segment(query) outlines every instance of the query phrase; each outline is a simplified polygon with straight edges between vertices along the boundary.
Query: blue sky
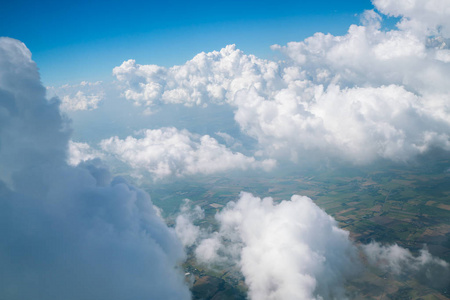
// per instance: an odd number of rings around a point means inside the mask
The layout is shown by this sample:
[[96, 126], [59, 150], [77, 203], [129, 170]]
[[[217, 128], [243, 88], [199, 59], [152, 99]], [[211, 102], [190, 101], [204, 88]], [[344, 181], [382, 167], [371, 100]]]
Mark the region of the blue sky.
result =
[[0, 15], [0, 34], [18, 39], [24, 42], [33, 54], [33, 58], [40, 68], [42, 79], [45, 85], [58, 85], [83, 81], [109, 80], [112, 68], [131, 58], [136, 59], [139, 63], [165, 65], [181, 64], [199, 52], [217, 50], [228, 44], [234, 43], [245, 52], [268, 58], [273, 54], [268, 47], [273, 44], [284, 44], [290, 41], [299, 41], [319, 31], [340, 34], [344, 33], [350, 24], [357, 22], [358, 14], [373, 7], [369, 0], [335, 1], [190, 1], [58, 1], [18, 1], [4, 1]]

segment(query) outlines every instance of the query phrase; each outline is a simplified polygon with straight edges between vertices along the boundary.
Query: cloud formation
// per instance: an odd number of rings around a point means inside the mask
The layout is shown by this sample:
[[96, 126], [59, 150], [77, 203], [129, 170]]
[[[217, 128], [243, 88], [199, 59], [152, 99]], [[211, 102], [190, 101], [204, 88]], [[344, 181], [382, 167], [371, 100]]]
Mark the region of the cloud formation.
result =
[[270, 197], [262, 199], [247, 193], [241, 193], [239, 200], [228, 204], [216, 217], [221, 229], [211, 237], [202, 241], [196, 250], [196, 254], [199, 260], [209, 263], [223, 260], [223, 255], [228, 256], [233, 260], [237, 260], [249, 289], [248, 295], [252, 299], [344, 299], [345, 295], [343, 284], [357, 269], [356, 249], [349, 240], [348, 232], [338, 228], [336, 221], [317, 206], [308, 197], [293, 196], [290, 201], [283, 201], [277, 205]]
[[[363, 272], [366, 265], [398, 278], [404, 276], [414, 278], [423, 284], [436, 288], [442, 288], [448, 285], [450, 269], [448, 263], [430, 254], [426, 248], [422, 249], [418, 255], [413, 255], [409, 250], [396, 245], [382, 245], [375, 241], [366, 245], [358, 245], [349, 240], [349, 232], [339, 228], [337, 223], [333, 218], [320, 208], [309, 197], [294, 195], [291, 199], [275, 203], [272, 198], [258, 198], [249, 193], [241, 192], [239, 199], [235, 202], [229, 202], [224, 209], [214, 215], [219, 227], [218, 231], [207, 234], [198, 230], [191, 230], [189, 246], [195, 244], [195, 254], [198, 261], [208, 266], [237, 265], [245, 278], [250, 299], [346, 299], [345, 283]], [[190, 214], [185, 205], [181, 213], [192, 228], [192, 220], [199, 218], [198, 208]], [[365, 264], [360, 259], [364, 258]]]
[[48, 87], [47, 91], [50, 96], [54, 96], [58, 97], [61, 101], [60, 107], [62, 111], [80, 111], [93, 110], [98, 108], [98, 104], [104, 99], [105, 95], [103, 89], [102, 82], [90, 82], [84, 81], [79, 84], [73, 85], [67, 84], [57, 88], [53, 87]]
[[448, 25], [450, 14], [443, 1], [395, 1], [381, 0], [373, 2], [377, 10], [383, 14], [401, 17], [397, 29], [387, 30], [382, 29], [382, 16], [370, 9], [361, 15], [361, 25], [351, 25], [346, 35], [340, 36], [318, 33], [300, 42], [291, 42], [285, 46], [273, 45], [273, 49], [281, 52], [285, 57], [284, 61], [275, 62], [244, 54], [233, 45], [228, 46], [219, 51], [199, 54], [183, 65], [166, 68], [153, 65], [140, 65], [130, 60], [115, 68], [113, 73], [121, 84], [126, 98], [139, 104], [151, 106], [169, 103], [178, 103], [186, 105], [204, 105], [210, 103], [230, 104], [235, 110], [235, 119], [244, 133], [256, 139], [263, 154], [269, 157], [283, 158], [287, 157], [296, 162], [302, 156], [320, 153], [322, 157], [344, 158], [355, 163], [368, 163], [380, 158], [396, 161], [406, 161], [435, 147], [450, 151], [450, 110], [449, 105], [450, 55]]
[[104, 156], [101, 152], [91, 148], [89, 144], [80, 142], [75, 142], [71, 140], [70, 140], [68, 144], [68, 156], [67, 163], [70, 165], [75, 166], [83, 162], [97, 158], [101, 158]]
[[431, 286], [441, 288], [450, 283], [450, 265], [445, 261], [431, 255], [427, 249], [421, 249], [418, 256], [414, 256], [410, 251], [395, 244], [388, 246], [373, 242], [366, 245], [362, 245], [361, 247], [370, 264], [374, 265], [390, 274], [399, 275], [412, 275], [418, 279], [421, 282]]
[[0, 45], [0, 277], [1, 285], [0, 298], [11, 299], [190, 299], [190, 294], [177, 267], [184, 258], [182, 246], [173, 230], [168, 228], [157, 214], [148, 195], [119, 178], [111, 179], [107, 170], [92, 164], [82, 164], [76, 167], [66, 165], [67, 151], [70, 134], [67, 121], [59, 114], [59, 101], [47, 101], [35, 63], [31, 59], [31, 53], [22, 42], [8, 38], [0, 38]]
[[196, 204], [192, 209], [192, 205], [188, 199], [185, 199], [179, 213], [176, 218], [175, 223], [175, 231], [178, 237], [182, 243], [184, 247], [189, 247], [195, 244], [200, 236], [201, 230], [199, 226], [194, 225], [195, 220], [204, 219], [204, 213], [203, 209]]
[[237, 91], [251, 87], [257, 82], [263, 84], [276, 78], [278, 66], [276, 63], [260, 59], [252, 55], [245, 55], [232, 44], [218, 51], [198, 54], [184, 65], [167, 68], [154, 65], [141, 65], [132, 60], [125, 61], [122, 65], [114, 68], [113, 73], [120, 83], [124, 84], [124, 95], [127, 99], [135, 101], [139, 105], [151, 105], [161, 103], [180, 103], [188, 106], [212, 103], [221, 103], [231, 101]]
[[257, 161], [255, 158], [246, 156], [238, 152], [233, 152], [223, 145], [218, 143], [217, 140], [207, 135], [202, 136], [190, 133], [186, 130], [181, 130], [171, 127], [151, 130], [149, 129], [142, 131], [143, 138], [137, 138], [130, 136], [124, 139], [120, 139], [115, 137], [101, 141], [100, 145], [103, 150], [115, 156], [119, 159], [127, 163], [133, 168], [151, 173], [157, 178], [162, 178], [168, 176], [181, 176], [199, 174], [209, 174], [233, 170], [246, 170], [252, 168], [260, 168], [269, 170], [274, 167], [276, 161], [272, 160]]
[[399, 28], [403, 30], [410, 30], [415, 32], [415, 34], [424, 36], [435, 35], [441, 35], [446, 38], [450, 38], [450, 21], [448, 17], [450, 13], [449, 3], [448, 0], [414, 0], [406, 1], [384, 0], [372, 0], [374, 6], [382, 13], [391, 16], [400, 17], [402, 18], [398, 25]]

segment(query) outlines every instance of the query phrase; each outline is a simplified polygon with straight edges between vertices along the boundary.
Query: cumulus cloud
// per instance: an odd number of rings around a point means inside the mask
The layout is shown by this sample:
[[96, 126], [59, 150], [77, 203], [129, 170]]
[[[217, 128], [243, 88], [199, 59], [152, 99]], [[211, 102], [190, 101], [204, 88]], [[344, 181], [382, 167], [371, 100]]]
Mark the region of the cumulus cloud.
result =
[[[363, 272], [366, 265], [395, 276], [410, 276], [422, 283], [437, 288], [445, 287], [449, 282], [448, 276], [450, 271], [448, 263], [430, 254], [427, 249], [422, 249], [418, 255], [413, 255], [409, 250], [396, 245], [383, 246], [375, 241], [366, 245], [356, 245], [349, 238], [349, 233], [339, 228], [337, 222], [319, 207], [308, 197], [295, 195], [288, 201], [274, 202], [272, 198], [258, 198], [249, 193], [242, 192], [237, 202], [229, 202], [224, 209], [214, 216], [219, 226], [219, 230], [210, 234], [195, 235], [201, 239], [196, 242], [195, 254], [198, 262], [214, 268], [223, 265], [237, 265], [245, 278], [250, 299], [346, 299], [345, 283]], [[363, 256], [365, 263], [360, 260]]]
[[418, 34], [425, 36], [428, 35], [438, 35], [442, 34], [445, 38], [450, 38], [450, 21], [448, 16], [450, 15], [450, 4], [448, 0], [412, 0], [406, 1], [384, 0], [373, 0], [372, 2], [379, 11], [390, 16], [401, 17], [401, 20], [398, 25], [402, 30], [411, 30]]
[[218, 253], [225, 247], [222, 243], [222, 237], [219, 233], [215, 232], [209, 237], [205, 238], [199, 243], [195, 249], [195, 255], [197, 259], [200, 263], [205, 264], [210, 266], [215, 265], [233, 264], [235, 260], [229, 258], [239, 255], [238, 254], [239, 248], [239, 244], [234, 244], [228, 245], [234, 248], [229, 248], [225, 251], [230, 255], [230, 257], [222, 256]]
[[75, 142], [71, 140], [70, 139], [68, 146], [68, 156], [67, 163], [70, 165], [75, 166], [82, 162], [83, 162], [97, 158], [100, 158], [104, 156], [101, 152], [91, 148], [89, 144], [80, 142]]
[[278, 65], [276, 63], [260, 59], [252, 55], [245, 55], [232, 44], [218, 51], [198, 54], [184, 65], [167, 68], [154, 65], [141, 65], [132, 60], [125, 61], [122, 65], [114, 68], [113, 73], [120, 83], [124, 84], [124, 95], [127, 99], [132, 100], [137, 104], [152, 105], [156, 103], [179, 103], [190, 106], [211, 103], [222, 103], [232, 100], [233, 96], [238, 90], [248, 88], [258, 82], [264, 84], [277, 76]]
[[202, 208], [196, 205], [192, 208], [191, 200], [185, 199], [183, 204], [177, 217], [175, 221], [175, 231], [178, 237], [182, 243], [184, 247], [189, 247], [195, 244], [197, 240], [200, 236], [201, 230], [199, 226], [194, 225], [194, 222], [200, 219], [204, 219], [204, 212]]
[[64, 110], [72, 111], [79, 110], [89, 110], [96, 109], [98, 104], [102, 99], [101, 96], [97, 95], [86, 95], [81, 91], [79, 91], [72, 97], [68, 95], [64, 95], [62, 98], [61, 109]]
[[246, 156], [238, 152], [233, 152], [213, 138], [208, 135], [201, 136], [191, 133], [186, 130], [179, 130], [172, 127], [142, 131], [143, 138], [137, 138], [130, 136], [124, 139], [120, 139], [115, 137], [101, 141], [101, 146], [103, 150], [114, 155], [119, 159], [127, 163], [133, 168], [149, 172], [157, 178], [162, 178], [168, 176], [179, 176], [199, 174], [209, 174], [231, 170], [245, 170], [251, 168], [256, 168], [271, 169], [275, 164], [274, 160], [257, 161], [255, 158]]
[[[380, 157], [398, 161], [404, 161], [435, 146], [450, 150], [449, 136], [450, 130], [450, 123], [434, 116], [432, 111], [424, 108], [422, 100], [416, 95], [397, 85], [383, 86], [375, 88], [348, 88], [342, 89], [336, 85], [330, 85], [325, 91], [320, 87], [314, 90], [315, 98], [313, 103], [297, 103], [298, 94], [285, 92], [284, 97], [276, 97], [274, 101], [264, 99], [253, 91], [238, 96], [241, 104], [236, 113], [236, 119], [246, 132], [258, 139], [266, 153], [273, 154], [280, 152], [289, 154], [294, 161], [303, 150], [315, 150], [338, 157], [342, 157], [357, 163], [366, 163]], [[303, 107], [309, 107], [307, 112]]]
[[78, 111], [93, 110], [98, 108], [98, 105], [104, 98], [105, 93], [104, 93], [101, 81], [91, 82], [84, 81], [79, 84], [71, 85], [67, 84], [59, 87], [47, 87], [47, 91], [50, 96], [55, 96], [60, 98], [61, 102], [60, 108], [64, 111]]
[[415, 256], [407, 249], [401, 247], [396, 244], [387, 246], [373, 241], [372, 243], [361, 246], [370, 264], [374, 265], [391, 274], [398, 275], [412, 275], [422, 282], [435, 287], [445, 287], [445, 285], [450, 283], [449, 274], [450, 276], [450, 271], [449, 264], [445, 261], [431, 255], [427, 249], [421, 249], [419, 255]]
[[382, 16], [370, 9], [361, 15], [361, 25], [351, 25], [346, 35], [339, 36], [318, 33], [300, 42], [291, 42], [285, 46], [273, 45], [273, 49], [281, 52], [285, 57], [284, 61], [275, 62], [244, 54], [232, 44], [219, 51], [199, 54], [183, 65], [166, 68], [153, 65], [140, 65], [131, 59], [113, 70], [114, 74], [123, 87], [125, 97], [139, 104], [152, 106], [167, 103], [180, 103], [186, 105], [203, 105], [209, 103], [219, 103], [231, 105], [235, 111], [235, 120], [243, 132], [256, 139], [263, 154], [270, 157], [287, 158], [296, 161], [304, 155], [320, 153], [324, 156], [342, 157], [357, 163], [365, 163], [381, 158], [397, 161], [405, 161], [434, 147], [450, 150], [450, 91], [448, 83], [450, 79], [448, 22], [450, 15], [445, 0], [421, 1], [398, 1], [380, 0], [374, 2], [376, 9], [383, 14], [402, 17], [397, 29], [385, 30], [382, 26]]
[[173, 230], [168, 228], [157, 214], [148, 195], [119, 178], [111, 179], [107, 170], [91, 164], [82, 164], [77, 167], [67, 166], [66, 160], [70, 131], [65, 120], [59, 112], [59, 102], [46, 100], [37, 69], [30, 52], [22, 42], [8, 38], [0, 38], [0, 229], [0, 277], [1, 285], [0, 298], [7, 299], [190, 299], [189, 292], [183, 281], [183, 276], [177, 268], [184, 257], [182, 246]]
[[250, 299], [344, 299], [345, 295], [343, 284], [357, 269], [356, 249], [349, 240], [348, 232], [338, 228], [335, 220], [324, 212], [307, 197], [293, 196], [290, 201], [283, 201], [277, 204], [270, 198], [261, 199], [248, 193], [241, 193], [238, 202], [230, 202], [216, 217], [221, 229], [215, 235], [201, 242], [196, 251], [198, 259], [210, 263], [222, 259], [224, 254], [237, 261], [249, 288]]

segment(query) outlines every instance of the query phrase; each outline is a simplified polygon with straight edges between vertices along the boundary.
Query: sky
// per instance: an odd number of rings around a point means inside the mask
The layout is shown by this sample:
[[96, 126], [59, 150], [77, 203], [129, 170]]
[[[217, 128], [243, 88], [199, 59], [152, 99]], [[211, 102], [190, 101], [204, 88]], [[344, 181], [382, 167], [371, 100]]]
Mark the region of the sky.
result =
[[[251, 178], [257, 174], [279, 175], [283, 169], [299, 171], [350, 166], [361, 168], [390, 163], [407, 167], [438, 150], [444, 158], [450, 151], [450, 0], [375, 0], [371, 1], [339, 1], [179, 2], [45, 2], [10, 1], [2, 5], [0, 18], [0, 72], [0, 282], [0, 299], [190, 299], [191, 295], [180, 265], [185, 261], [188, 247], [199, 262], [208, 267], [220, 264], [237, 266], [244, 278], [250, 299], [322, 299], [347, 298], [346, 281], [357, 276], [364, 264], [399, 277], [406, 273], [420, 280], [448, 284], [449, 263], [431, 254], [426, 248], [414, 253], [396, 244], [359, 244], [308, 196], [296, 195], [282, 201], [243, 191], [215, 214], [216, 231], [195, 226], [206, 216], [202, 208], [183, 201], [173, 226], [168, 226], [157, 206], [139, 184], [143, 179], [150, 187], [173, 180], [195, 180], [202, 176], [232, 176], [238, 172]], [[442, 165], [443, 177], [447, 176], [450, 166]], [[135, 180], [137, 187], [115, 173]]]
[[263, 57], [271, 57], [270, 44], [284, 44], [293, 40], [301, 40], [317, 31], [330, 32], [337, 34], [344, 33], [350, 24], [359, 18], [356, 15], [371, 7], [370, 1], [347, 1], [340, 3], [333, 1], [283, 1], [283, 5], [279, 5], [279, 1], [124, 1], [38, 1], [4, 1], [0, 15], [0, 31], [2, 35], [19, 39], [32, 51], [34, 60], [38, 63], [44, 84], [50, 86], [68, 83], [72, 84], [83, 81], [110, 80], [111, 69], [125, 60], [132, 58], [142, 63], [168, 66], [183, 63], [201, 51], [219, 50], [228, 44], [235, 44], [245, 51]]

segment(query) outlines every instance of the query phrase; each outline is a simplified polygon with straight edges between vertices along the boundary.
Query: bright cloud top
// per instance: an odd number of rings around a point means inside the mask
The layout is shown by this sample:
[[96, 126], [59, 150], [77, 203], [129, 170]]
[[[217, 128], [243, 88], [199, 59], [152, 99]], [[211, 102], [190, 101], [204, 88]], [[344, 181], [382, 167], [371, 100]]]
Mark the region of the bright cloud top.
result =
[[197, 258], [208, 263], [221, 260], [219, 253], [224, 253], [237, 260], [249, 289], [250, 299], [341, 299], [345, 298], [343, 283], [353, 274], [357, 267], [356, 249], [348, 239], [348, 232], [338, 228], [335, 220], [324, 212], [307, 197], [293, 196], [290, 201], [283, 201], [276, 205], [271, 198], [259, 198], [247, 193], [241, 193], [239, 200], [235, 202], [231, 202], [215, 217], [220, 225], [219, 233], [201, 242], [196, 250]]
[[361, 25], [351, 25], [346, 35], [340, 36], [318, 33], [300, 42], [292, 42], [284, 46], [273, 45], [273, 49], [280, 51], [287, 57], [285, 61], [273, 62], [245, 54], [231, 45], [219, 51], [199, 54], [183, 65], [166, 68], [153, 65], [140, 65], [130, 59], [112, 71], [123, 87], [125, 97], [139, 104], [152, 106], [157, 104], [176, 103], [187, 105], [202, 105], [210, 103], [221, 103], [230, 105], [235, 108], [235, 119], [242, 131], [257, 140], [263, 153], [270, 157], [288, 157], [295, 161], [304, 154], [319, 153], [334, 157], [343, 157], [357, 163], [365, 163], [381, 158], [397, 161], [405, 161], [434, 147], [450, 150], [450, 109], [449, 105], [450, 57], [448, 26], [450, 15], [448, 1], [373, 1], [377, 9], [384, 14], [402, 17], [397, 30], [382, 31], [382, 17], [373, 11], [365, 11], [361, 17]]
[[97, 158], [102, 158], [103, 154], [99, 151], [92, 149], [89, 144], [85, 143], [70, 141], [69, 140], [68, 149], [68, 157], [67, 161], [69, 165], [75, 166], [82, 162], [83, 162]]
[[[450, 267], [448, 263], [430, 254], [427, 249], [422, 249], [418, 255], [413, 255], [409, 250], [396, 245], [382, 245], [374, 241], [366, 245], [357, 245], [350, 241], [348, 232], [339, 228], [337, 223], [333, 218], [320, 208], [308, 197], [295, 195], [288, 201], [274, 202], [272, 198], [260, 198], [248, 193], [242, 192], [237, 202], [229, 202], [226, 207], [215, 215], [219, 228], [216, 232], [208, 233], [192, 223], [203, 217], [203, 211], [197, 207], [189, 210], [186, 202], [177, 218], [176, 226], [177, 232], [186, 234], [184, 245], [188, 246], [195, 245], [195, 254], [198, 261], [208, 266], [237, 264], [245, 278], [250, 299], [269, 299], [273, 300], [298, 299], [346, 299], [345, 282], [363, 273], [365, 265], [390, 274], [389, 276], [410, 276], [427, 285], [439, 288], [445, 287], [449, 282]], [[363, 256], [366, 263], [360, 261]]]
[[0, 298], [5, 299], [172, 299], [190, 299], [190, 294], [178, 266], [184, 259], [184, 250], [173, 229], [169, 229], [159, 216], [147, 194], [118, 178], [111, 179], [108, 171], [98, 166], [85, 164], [72, 168], [65, 163], [70, 135], [67, 122], [60, 114], [58, 101], [48, 101], [45, 97], [45, 88], [41, 85], [38, 71], [29, 51], [22, 42], [7, 38], [0, 38], [0, 229], [0, 279], [1, 283]]
[[255, 158], [246, 156], [238, 152], [233, 152], [213, 138], [207, 135], [201, 136], [191, 133], [186, 130], [180, 130], [170, 127], [158, 129], [142, 131], [143, 138], [137, 138], [130, 136], [122, 140], [117, 137], [112, 138], [101, 141], [101, 147], [104, 151], [114, 155], [119, 159], [127, 163], [133, 168], [144, 171], [147, 171], [159, 178], [170, 176], [179, 176], [199, 174], [209, 174], [232, 170], [246, 170], [252, 168], [260, 168], [268, 170], [275, 166], [275, 161], [271, 160], [257, 161]]
[[398, 25], [400, 29], [415, 31], [416, 34], [429, 35], [438, 35], [442, 34], [446, 38], [450, 38], [450, 20], [448, 17], [450, 14], [450, 2], [447, 0], [413, 0], [405, 1], [383, 0], [374, 0], [372, 1], [377, 9], [384, 14], [398, 17], [402, 17], [402, 19]]
[[278, 67], [276, 63], [259, 59], [252, 55], [245, 55], [232, 44], [219, 51], [198, 54], [184, 65], [167, 68], [154, 65], [141, 65], [132, 60], [125, 61], [121, 66], [114, 68], [113, 74], [121, 82], [125, 84], [124, 96], [128, 99], [134, 101], [138, 104], [151, 105], [161, 103], [180, 103], [186, 105], [199, 105], [211, 103], [221, 103], [225, 101], [231, 101], [235, 93], [242, 89], [247, 89], [257, 82], [269, 82], [275, 78]]

